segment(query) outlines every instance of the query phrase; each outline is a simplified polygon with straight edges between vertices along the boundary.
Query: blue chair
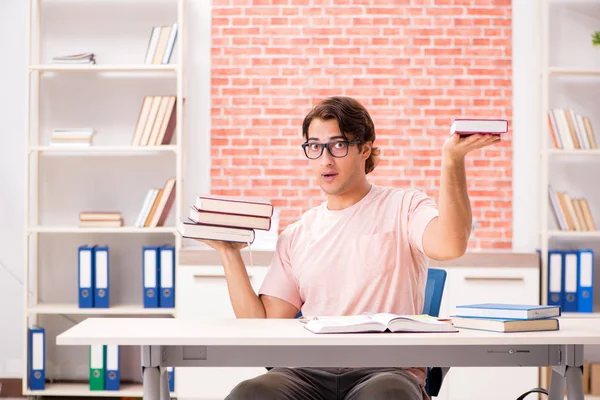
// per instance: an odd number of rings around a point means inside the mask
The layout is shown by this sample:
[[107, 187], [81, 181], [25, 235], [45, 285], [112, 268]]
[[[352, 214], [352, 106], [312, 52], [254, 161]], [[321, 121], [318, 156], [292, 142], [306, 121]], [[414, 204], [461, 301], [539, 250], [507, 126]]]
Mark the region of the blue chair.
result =
[[[427, 278], [424, 299], [424, 305], [422, 313], [427, 314], [434, 317], [438, 317], [441, 305], [447, 272], [442, 269], [429, 268]], [[449, 368], [429, 367], [428, 370], [426, 384], [426, 391], [430, 397], [434, 397], [438, 395], [445, 375]], [[301, 311], [296, 316], [297, 319], [302, 316]]]

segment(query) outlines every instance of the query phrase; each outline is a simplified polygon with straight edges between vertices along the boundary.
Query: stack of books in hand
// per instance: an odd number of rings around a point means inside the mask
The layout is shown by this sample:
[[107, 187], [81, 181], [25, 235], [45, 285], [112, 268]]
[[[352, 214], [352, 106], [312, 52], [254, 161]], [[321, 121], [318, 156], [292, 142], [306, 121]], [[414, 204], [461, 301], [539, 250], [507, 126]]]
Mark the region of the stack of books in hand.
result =
[[197, 195], [195, 202], [190, 208], [188, 217], [179, 221], [178, 230], [182, 237], [194, 239], [216, 240], [252, 244], [255, 237], [254, 230], [269, 230], [271, 225], [271, 218], [273, 214], [273, 205], [265, 199], [227, 196], [203, 195]]
[[80, 227], [123, 227], [123, 220], [120, 212], [81, 212], [79, 215], [80, 223]]
[[559, 322], [558, 318], [561, 314], [561, 306], [546, 305], [507, 304], [490, 303], [456, 306], [456, 315], [452, 317], [453, 325], [458, 328], [474, 329], [498, 332], [518, 332], [541, 331], [550, 331], [559, 329]]

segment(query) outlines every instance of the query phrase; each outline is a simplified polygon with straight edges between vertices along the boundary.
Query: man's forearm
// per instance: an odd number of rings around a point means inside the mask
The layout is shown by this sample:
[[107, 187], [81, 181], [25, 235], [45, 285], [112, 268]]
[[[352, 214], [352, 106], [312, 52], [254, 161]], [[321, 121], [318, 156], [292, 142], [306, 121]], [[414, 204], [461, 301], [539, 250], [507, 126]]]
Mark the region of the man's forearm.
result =
[[266, 312], [263, 304], [251, 285], [241, 254], [239, 250], [225, 250], [220, 252], [221, 259], [224, 267], [231, 304], [237, 318], [266, 318]]
[[470, 203], [467, 188], [464, 157], [453, 158], [448, 155], [444, 155], [442, 161], [440, 189], [438, 205], [439, 210], [438, 227], [439, 238], [445, 245], [447, 253], [462, 255], [467, 247], [472, 225], [472, 216]]

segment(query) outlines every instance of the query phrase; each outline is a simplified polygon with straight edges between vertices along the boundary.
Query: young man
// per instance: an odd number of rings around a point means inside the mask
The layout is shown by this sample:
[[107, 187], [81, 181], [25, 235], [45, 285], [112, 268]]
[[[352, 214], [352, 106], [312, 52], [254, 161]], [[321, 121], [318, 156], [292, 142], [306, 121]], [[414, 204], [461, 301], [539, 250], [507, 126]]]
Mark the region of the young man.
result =
[[[244, 245], [224, 242], [203, 241], [219, 251], [225, 271], [231, 303], [237, 318], [294, 318], [300, 310], [307, 316], [360, 314], [364, 312], [388, 312], [402, 314], [420, 314], [423, 308], [428, 259], [445, 260], [460, 257], [466, 250], [472, 222], [464, 165], [465, 154], [493, 143], [500, 137], [489, 135], [474, 135], [464, 138], [450, 136], [443, 146], [442, 155], [439, 207], [428, 197], [418, 190], [375, 186], [367, 181], [367, 176], [375, 167], [379, 150], [374, 146], [375, 132], [373, 121], [365, 108], [355, 100], [347, 97], [332, 97], [315, 106], [305, 118], [302, 129], [305, 141], [302, 147], [320, 186], [327, 196], [326, 202], [306, 212], [300, 220], [288, 226], [280, 235], [271, 267], [257, 296], [250, 284], [240, 252]], [[274, 368], [264, 375], [239, 383], [226, 399], [294, 400], [331, 399], [358, 400], [376, 399], [419, 400], [427, 397], [424, 390], [426, 371], [421, 368], [343, 368]]]

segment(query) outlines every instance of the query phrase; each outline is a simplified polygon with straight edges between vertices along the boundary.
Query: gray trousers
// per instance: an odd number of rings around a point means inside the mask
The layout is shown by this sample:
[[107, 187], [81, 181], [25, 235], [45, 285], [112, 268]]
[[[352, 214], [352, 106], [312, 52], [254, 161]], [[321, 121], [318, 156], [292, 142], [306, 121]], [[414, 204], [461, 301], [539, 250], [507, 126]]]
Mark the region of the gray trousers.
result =
[[273, 368], [265, 374], [242, 382], [236, 386], [225, 400], [424, 400], [422, 388], [414, 377], [407, 372], [397, 368]]

